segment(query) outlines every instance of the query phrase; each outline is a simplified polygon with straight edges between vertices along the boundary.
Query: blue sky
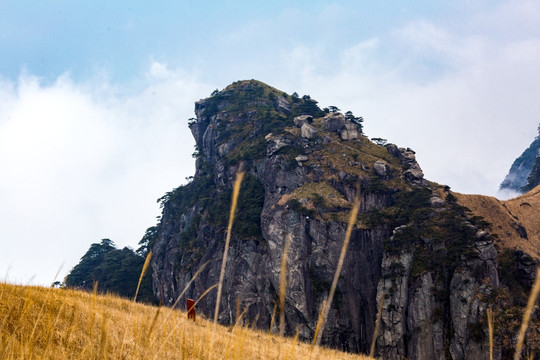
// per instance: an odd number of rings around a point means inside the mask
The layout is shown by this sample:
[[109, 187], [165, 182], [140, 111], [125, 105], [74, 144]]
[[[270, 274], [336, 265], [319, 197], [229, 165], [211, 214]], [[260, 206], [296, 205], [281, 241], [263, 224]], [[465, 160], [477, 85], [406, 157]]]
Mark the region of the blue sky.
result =
[[366, 134], [414, 149], [427, 178], [448, 185], [460, 192], [494, 195], [514, 159], [533, 141], [540, 118], [540, 4], [536, 1], [278, 1], [152, 1], [5, 1], [0, 2], [0, 237], [4, 246], [0, 256], [0, 276], [15, 282], [50, 283], [61, 266], [61, 279], [93, 243], [109, 237], [119, 245], [135, 247], [147, 227], [154, 225], [160, 212], [155, 200], [193, 175], [193, 141], [186, 122], [193, 114], [193, 102], [237, 80], [255, 78], [290, 93], [309, 94], [323, 106], [334, 105], [364, 117]]
[[127, 81], [144, 73], [152, 61], [159, 61], [190, 70], [197, 70], [203, 80], [231, 82], [236, 78], [223, 78], [219, 69], [235, 69], [233, 76], [242, 76], [242, 69], [247, 62], [251, 63], [250, 70], [266, 75], [263, 69], [278, 58], [280, 52], [290, 50], [299, 45], [320, 48], [328, 53], [328, 62], [334, 60], [331, 55], [338, 53], [340, 49], [401, 26], [412, 20], [430, 17], [439, 21], [447, 16], [447, 11], [456, 12], [451, 6], [435, 5], [429, 1], [419, 1], [415, 3], [388, 1], [343, 1], [339, 2], [317, 1], [278, 1], [268, 2], [230, 1], [225, 2], [207, 1], [196, 2], [180, 1], [135, 2], [131, 1], [104, 2], [98, 1], [84, 3], [73, 1], [9, 1], [1, 6], [4, 19], [1, 24], [2, 48], [9, 49], [0, 60], [0, 68], [4, 76], [16, 79], [22, 69], [50, 80], [68, 71], [73, 78], [79, 80], [95, 76], [95, 72], [106, 72], [113, 81]]

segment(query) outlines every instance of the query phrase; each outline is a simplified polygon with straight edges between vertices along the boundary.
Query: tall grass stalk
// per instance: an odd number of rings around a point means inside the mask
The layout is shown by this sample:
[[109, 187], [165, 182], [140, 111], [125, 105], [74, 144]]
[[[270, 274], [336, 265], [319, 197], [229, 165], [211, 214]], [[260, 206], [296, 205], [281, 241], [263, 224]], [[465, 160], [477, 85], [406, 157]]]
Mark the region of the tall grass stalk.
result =
[[[193, 306], [193, 308], [212, 290], [216, 288], [218, 285], [219, 284], [214, 284], [205, 291], [195, 302]], [[165, 341], [162, 341], [162, 344], [159, 351], [160, 353], [163, 349], [163, 347], [167, 342], [167, 341], [171, 335], [172, 334], [173, 334], [177, 327], [180, 323], [177, 322], [172, 329], [172, 331], [169, 331], [165, 339]]]
[[245, 172], [241, 170], [244, 166], [241, 164], [237, 173], [233, 189], [229, 219], [226, 238], [223, 255], [217, 294], [216, 304], [213, 321], [214, 324], [209, 346], [209, 359], [212, 354], [215, 330], [219, 314], [220, 302], [222, 291], [229, 246], [232, 231], [232, 227], [234, 220], [234, 216], [236, 211], [237, 203], [241, 185]]
[[316, 326], [312, 343], [312, 346], [313, 348], [316, 344], [318, 337], [319, 332], [320, 332], [323, 319], [323, 316], [325, 309], [327, 298], [323, 299], [319, 312], [319, 314]]
[[140, 288], [141, 283], [144, 276], [150, 263], [150, 261], [152, 257], [152, 252], [151, 249], [146, 257], [141, 273], [139, 278], [138, 283], [133, 301], [135, 302], [137, 298], [138, 293]]
[[[277, 304], [275, 301], [274, 304], [271, 318], [269, 330], [268, 335], [271, 336], [273, 331], [274, 324], [277, 310]], [[268, 353], [269, 351], [270, 346], [270, 342], [267, 342], [265, 352]]]
[[270, 325], [269, 330], [269, 334], [271, 334], [273, 330], [273, 326], [275, 321], [275, 317], [277, 309], [277, 304], [274, 302], [273, 312], [272, 313]]
[[288, 359], [292, 360], [294, 357], [294, 353], [296, 346], [298, 342], [299, 334], [298, 327], [295, 332], [295, 335], [292, 342], [291, 348], [288, 355], [287, 359]]
[[95, 319], [95, 307], [97, 296], [98, 283], [96, 280], [93, 285], [92, 305], [91, 318], [89, 325], [89, 331], [90, 335], [92, 335], [93, 327]]
[[[163, 321], [162, 322], [162, 326], [164, 326], [169, 318], [173, 313], [180, 300], [185, 293], [193, 282], [199, 275], [210, 262], [210, 260], [209, 260], [203, 264], [197, 271], [193, 276], [191, 280], [187, 283], [183, 290], [169, 309]], [[203, 294], [204, 295], [207, 293]]]
[[493, 313], [491, 309], [492, 308], [487, 308], [486, 313], [487, 314], [489, 342], [490, 355], [489, 360], [493, 360]]
[[150, 347], [149, 344], [150, 344], [150, 340], [152, 337], [152, 333], [157, 323], [158, 318], [160, 314], [161, 306], [158, 306], [153, 318], [143, 339], [143, 358], [147, 356], [146, 355]]
[[203, 264], [197, 271], [193, 276], [191, 280], [187, 283], [183, 290], [177, 298], [176, 300], [171, 307], [170, 311], [174, 310], [175, 309], [183, 295], [186, 293], [190, 286], [204, 269], [210, 262], [212, 260], [209, 260]]
[[230, 242], [232, 227], [234, 221], [234, 217], [236, 210], [238, 197], [242, 181], [245, 174], [243, 171], [239, 171], [236, 176], [235, 184], [233, 189], [232, 200], [228, 225], [226, 238], [222, 262], [219, 281], [218, 286], [218, 290], [216, 304], [214, 315], [214, 323], [216, 323], [218, 318], [220, 302], [222, 291], [223, 282], [224, 278], [229, 246]]
[[[224, 358], [229, 358], [229, 355], [235, 346], [234, 347], [234, 342], [231, 346], [231, 340], [234, 336], [235, 331], [242, 320], [244, 315], [247, 313], [248, 307], [244, 308], [244, 309], [239, 315], [238, 313], [239, 309], [239, 305], [237, 307], [237, 314], [235, 323], [229, 331], [231, 334], [225, 346], [225, 354]], [[239, 304], [239, 300], [238, 302], [237, 300], [237, 304]]]
[[[141, 271], [136, 290], [133, 300], [133, 303], [135, 303], [137, 298], [141, 283], [150, 263], [150, 261], [152, 257], [152, 251], [150, 250], [146, 258]], [[123, 338], [123, 339], [121, 347], [121, 354], [123, 355], [124, 348], [127, 337], [127, 327]], [[130, 317], [132, 316], [133, 308], [132, 306], [130, 312]], [[95, 290], [97, 293], [97, 283], [96, 286]]]
[[357, 194], [351, 213], [348, 224], [344, 241], [342, 247], [336, 271], [335, 271], [333, 280], [328, 298], [324, 307], [323, 316], [320, 330], [317, 335], [315, 343], [318, 347], [321, 341], [330, 308], [331, 308], [332, 302], [338, 282], [345, 257], [353, 228], [356, 222], [360, 204], [359, 190], [357, 190]]
[[378, 309], [378, 313], [375, 326], [374, 332], [370, 349], [369, 357], [373, 357], [375, 351], [376, 341], [378, 335], [378, 331], [379, 329], [382, 316], [383, 307], [384, 301], [384, 293], [382, 293]]
[[536, 303], [536, 301], [540, 292], [540, 267], [538, 267], [536, 273], [536, 279], [532, 288], [524, 314], [520, 329], [516, 346], [516, 350], [514, 356], [514, 360], [519, 360], [521, 357], [522, 349], [525, 336], [532, 311]]
[[106, 321], [107, 319], [103, 312], [102, 314], [101, 331], [101, 333], [99, 346], [99, 350], [98, 353], [100, 354], [100, 358], [102, 359], [106, 359], [107, 357], [107, 340]]
[[282, 257], [280, 275], [280, 290], [279, 294], [280, 302], [280, 336], [284, 336], [285, 328], [285, 299], [287, 284], [287, 266], [288, 254], [292, 237], [291, 233], [287, 234], [284, 248]]
[[200, 296], [199, 297], [195, 302], [193, 306], [194, 307], [212, 290], [216, 288], [218, 285], [219, 284], [215, 284], [210, 287]]

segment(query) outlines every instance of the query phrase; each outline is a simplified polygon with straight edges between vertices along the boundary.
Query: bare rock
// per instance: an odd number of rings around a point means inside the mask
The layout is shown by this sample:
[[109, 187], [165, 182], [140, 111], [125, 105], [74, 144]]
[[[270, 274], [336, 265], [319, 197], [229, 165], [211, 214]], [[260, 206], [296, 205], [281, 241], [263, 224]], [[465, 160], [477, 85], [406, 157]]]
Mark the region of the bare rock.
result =
[[394, 144], [388, 144], [385, 146], [387, 150], [391, 155], [395, 157], [400, 158], [400, 153], [401, 155], [399, 148]]
[[326, 131], [332, 132], [336, 132], [341, 130], [342, 126], [344, 125], [346, 121], [344, 115], [340, 113], [330, 113], [324, 117], [324, 124]]
[[290, 103], [286, 98], [281, 95], [278, 95], [275, 100], [273, 105], [279, 111], [289, 114], [291, 113]]
[[283, 136], [268, 136], [272, 134], [270, 134], [265, 137], [267, 141], [267, 155], [270, 156], [274, 154], [283, 147], [291, 145], [291, 141], [287, 138]]
[[439, 208], [444, 207], [446, 203], [444, 200], [437, 196], [432, 196], [430, 199], [430, 203], [431, 207], [435, 208]]
[[310, 139], [314, 138], [317, 134], [317, 131], [313, 126], [306, 123], [304, 123], [301, 127], [301, 135], [303, 138]]
[[227, 155], [234, 147], [234, 146], [233, 142], [226, 142], [228, 143], [224, 143], [218, 146], [218, 155], [221, 157], [223, 157]]
[[380, 177], [384, 177], [388, 176], [389, 170], [390, 170], [389, 166], [386, 162], [381, 160], [377, 160], [374, 164], [374, 170], [376, 174]]
[[345, 123], [342, 127], [340, 131], [340, 135], [342, 140], [354, 140], [358, 139], [358, 127], [356, 124], [350, 123]]
[[[405, 171], [403, 172], [403, 176], [408, 180], [414, 183], [421, 185], [426, 185], [427, 183], [423, 178], [424, 174], [420, 166], [417, 162], [415, 157], [415, 153], [412, 149], [408, 148], [399, 148], [399, 156], [400, 160], [404, 167]], [[389, 149], [389, 147], [386, 148]]]
[[300, 155], [296, 157], [295, 160], [299, 166], [303, 166], [303, 163], [306, 161], [308, 161], [308, 157], [304, 155]]

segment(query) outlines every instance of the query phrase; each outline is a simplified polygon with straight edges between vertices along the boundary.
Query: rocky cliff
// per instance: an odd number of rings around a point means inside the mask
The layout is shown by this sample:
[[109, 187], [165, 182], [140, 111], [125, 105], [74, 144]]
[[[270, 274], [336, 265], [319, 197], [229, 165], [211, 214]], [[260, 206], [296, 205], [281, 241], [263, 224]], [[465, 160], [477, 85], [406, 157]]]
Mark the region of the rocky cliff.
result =
[[[280, 267], [286, 237], [291, 236], [285, 312], [287, 334], [297, 333], [305, 340], [312, 340], [321, 305], [330, 288], [347, 226], [346, 222], [355, 197], [360, 196], [361, 204], [322, 343], [353, 352], [368, 352], [373, 337], [379, 302], [382, 297], [381, 324], [376, 341], [378, 354], [385, 359], [489, 359], [486, 310], [490, 306], [499, 317], [499, 329], [506, 328], [497, 337], [496, 358], [507, 358], [514, 340], [508, 326], [519, 317], [519, 308], [534, 276], [534, 260], [525, 253], [504, 253], [505, 274], [501, 274], [501, 250], [496, 247], [487, 222], [460, 204], [449, 188], [425, 180], [412, 150], [391, 144], [385, 146], [374, 144], [362, 134], [361, 119], [349, 113], [322, 111], [309, 96], [288, 95], [255, 80], [237, 82], [195, 105], [196, 118], [188, 124], [196, 140], [196, 172], [191, 182], [168, 193], [162, 198], [163, 212], [153, 245], [154, 256], [152, 260], [154, 292], [163, 303], [171, 306], [198, 269], [209, 263], [188, 290], [187, 297], [197, 298], [218, 282], [232, 187], [236, 173], [241, 164], [247, 172], [241, 191], [229, 252], [219, 318], [220, 323], [230, 324], [245, 310], [242, 322], [266, 329], [270, 328], [278, 296]], [[217, 302], [213, 291], [199, 302], [198, 311], [210, 317]], [[529, 337], [528, 349], [538, 349], [536, 326]]]

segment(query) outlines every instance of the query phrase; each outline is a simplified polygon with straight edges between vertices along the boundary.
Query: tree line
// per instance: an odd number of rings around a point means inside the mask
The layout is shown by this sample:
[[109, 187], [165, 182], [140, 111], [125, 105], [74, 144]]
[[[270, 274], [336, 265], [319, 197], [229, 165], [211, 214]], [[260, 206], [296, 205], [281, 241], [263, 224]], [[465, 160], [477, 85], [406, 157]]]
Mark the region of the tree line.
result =
[[[66, 278], [62, 286], [91, 291], [96, 286], [99, 293], [111, 293], [130, 298], [134, 297], [137, 286], [146, 256], [157, 232], [155, 227], [150, 227], [139, 243], [140, 247], [135, 251], [127, 247], [121, 249], [117, 248], [111, 239], [103, 239], [98, 243], [93, 243], [85, 254], [81, 257], [80, 261], [71, 271]], [[147, 271], [142, 280], [137, 300], [143, 302], [156, 303], [152, 288], [151, 266]]]

